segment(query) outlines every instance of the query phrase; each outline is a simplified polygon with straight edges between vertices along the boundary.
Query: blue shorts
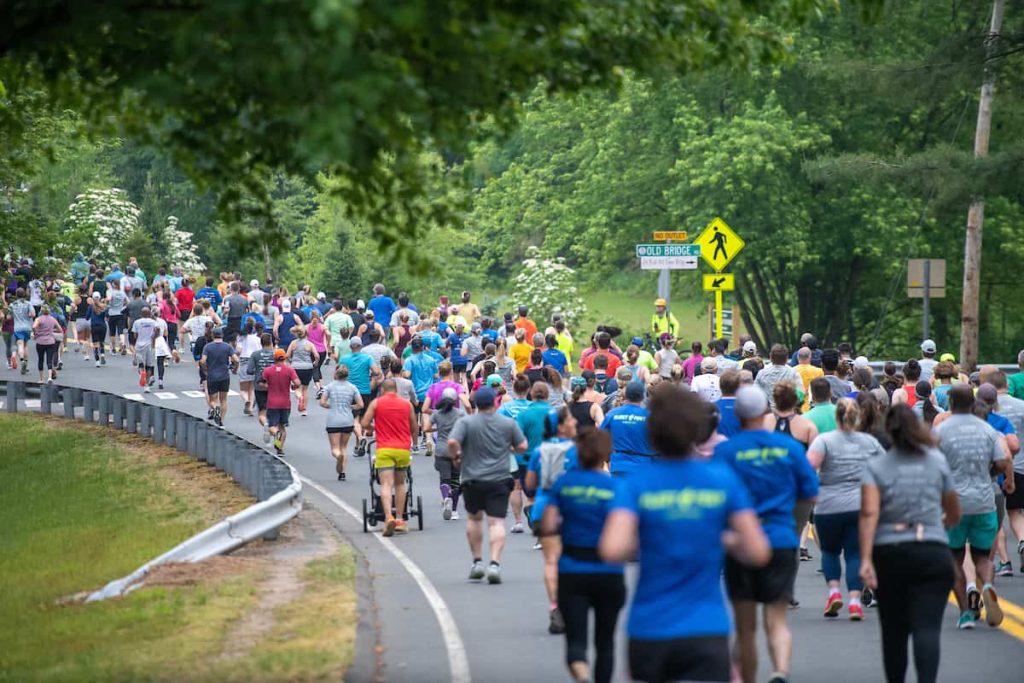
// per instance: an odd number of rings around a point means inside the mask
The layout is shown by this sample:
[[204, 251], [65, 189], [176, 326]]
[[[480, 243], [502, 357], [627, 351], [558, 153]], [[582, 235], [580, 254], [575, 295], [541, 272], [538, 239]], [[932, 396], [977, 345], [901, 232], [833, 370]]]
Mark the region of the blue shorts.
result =
[[986, 554], [993, 546], [998, 530], [997, 514], [994, 510], [986, 513], [963, 515], [959, 523], [947, 531], [950, 548], [957, 550], [963, 549], [969, 542], [973, 553]]
[[32, 333], [31, 330], [15, 330], [12, 336], [14, 340], [19, 341], [23, 341], [27, 343], [31, 340]]

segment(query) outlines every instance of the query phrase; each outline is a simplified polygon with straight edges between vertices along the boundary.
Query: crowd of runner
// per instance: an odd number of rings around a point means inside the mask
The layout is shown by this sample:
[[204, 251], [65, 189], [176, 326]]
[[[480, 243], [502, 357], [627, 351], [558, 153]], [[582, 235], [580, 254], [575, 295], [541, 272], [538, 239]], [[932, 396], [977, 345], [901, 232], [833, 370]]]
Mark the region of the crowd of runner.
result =
[[[550, 633], [565, 634], [567, 668], [576, 681], [612, 679], [616, 622], [627, 597], [623, 570], [630, 561], [640, 565], [627, 623], [630, 673], [638, 681], [756, 679], [758, 606], [762, 610], [774, 683], [787, 681], [793, 643], [787, 624], [799, 561], [813, 561], [807, 541], [812, 533], [822, 554], [823, 618], [865, 619], [865, 607], [877, 607], [886, 680], [904, 681], [911, 639], [918, 682], [938, 679], [939, 634], [949, 589], [955, 591], [961, 629], [1002, 622], [995, 580], [1024, 571], [1024, 539], [1010, 553], [1004, 520], [1018, 540], [1024, 538], [1024, 371], [1009, 376], [992, 366], [967, 375], [929, 339], [922, 342], [920, 357], [876, 371], [846, 343], [823, 349], [806, 333], [795, 350], [778, 343], [765, 350], [746, 337], [732, 350], [724, 338], [677, 349], [679, 323], [660, 299], [651, 320], [654, 347], [613, 329], [573, 330], [559, 315], [537, 325], [526, 306], [494, 318], [484, 316], [469, 292], [419, 309], [403, 292], [392, 298], [381, 283], [364, 302], [226, 273], [196, 280], [174, 268], [145, 274], [137, 262], [98, 265], [79, 258], [61, 278], [45, 278], [30, 260], [13, 262], [3, 274], [2, 329], [11, 371], [28, 374], [33, 340], [39, 381], [52, 381], [75, 354], [102, 371], [108, 354], [131, 355], [136, 374], [125, 386], [162, 389], [166, 371], [193, 373], [209, 401], [208, 420], [223, 426], [233, 385], [243, 400], [242, 419], [259, 420], [267, 443], [284, 455], [289, 424], [308, 415], [312, 401], [325, 413], [328, 448], [339, 480], [346, 481], [349, 455], [372, 458], [381, 485], [385, 536], [406, 533], [406, 473], [415, 454], [434, 458], [444, 521], [466, 516], [471, 580], [499, 584], [506, 534], [533, 534], [540, 551]], [[595, 662], [588, 662], [588, 622], [593, 616]]]

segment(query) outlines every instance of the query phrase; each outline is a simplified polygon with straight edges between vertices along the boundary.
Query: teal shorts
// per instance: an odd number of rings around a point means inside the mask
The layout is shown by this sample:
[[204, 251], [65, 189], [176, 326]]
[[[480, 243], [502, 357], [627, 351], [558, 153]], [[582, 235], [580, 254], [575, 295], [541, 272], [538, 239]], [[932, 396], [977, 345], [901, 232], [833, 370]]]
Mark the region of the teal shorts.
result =
[[956, 550], [963, 549], [969, 543], [974, 553], [984, 554], [993, 547], [998, 530], [997, 514], [995, 510], [985, 513], [963, 515], [959, 523], [948, 530], [949, 546]]

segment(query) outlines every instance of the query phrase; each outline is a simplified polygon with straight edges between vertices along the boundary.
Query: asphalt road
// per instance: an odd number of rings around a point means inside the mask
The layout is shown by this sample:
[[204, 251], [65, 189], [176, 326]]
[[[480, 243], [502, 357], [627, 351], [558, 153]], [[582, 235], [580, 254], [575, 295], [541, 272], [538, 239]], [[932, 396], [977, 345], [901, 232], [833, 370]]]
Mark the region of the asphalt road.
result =
[[[509, 536], [503, 563], [503, 584], [495, 586], [467, 581], [470, 560], [463, 521], [443, 521], [433, 461], [423, 456], [414, 457], [415, 494], [423, 497], [425, 529], [384, 542], [377, 533], [364, 534], [357, 513], [368, 494], [368, 461], [350, 458], [348, 482], [337, 482], [324, 429], [323, 411], [311, 401], [310, 416], [302, 418], [294, 410], [285, 456], [307, 480], [304, 497], [332, 520], [365, 559], [356, 662], [346, 678], [351, 681], [429, 681], [472, 680], [480, 682], [569, 680], [563, 664], [564, 639], [547, 634], [547, 602], [541, 579], [542, 560], [529, 535]], [[811, 545], [816, 561], [801, 563], [796, 590], [801, 607], [790, 611], [794, 640], [793, 681], [882, 681], [878, 621], [873, 609], [862, 623], [822, 618], [825, 587], [817, 568], [819, 552]], [[948, 607], [943, 632], [940, 681], [977, 680], [991, 683], [1024, 681], [1024, 573], [996, 580], [1008, 617], [1003, 627], [994, 630], [982, 624], [972, 632], [955, 630], [956, 607]], [[59, 383], [121, 393], [150, 403], [164, 403], [195, 415], [207, 415], [204, 399], [182, 393], [199, 391], [196, 364], [189, 362], [168, 368], [164, 393], [139, 394], [137, 377], [127, 358], [108, 356], [108, 366], [97, 369], [78, 354], [68, 353]], [[262, 444], [256, 419], [243, 415], [241, 398], [233, 396], [224, 428]], [[616, 680], [629, 681], [625, 668], [625, 637], [620, 631]], [[762, 640], [760, 674], [763, 679], [771, 673]], [[450, 615], [455, 630], [443, 630], [436, 612]], [[418, 573], [437, 592], [429, 598], [415, 578]], [[457, 676], [465, 661], [469, 678]], [[390, 547], [408, 559], [405, 567]], [[17, 377], [14, 371], [0, 370], [4, 375]]]

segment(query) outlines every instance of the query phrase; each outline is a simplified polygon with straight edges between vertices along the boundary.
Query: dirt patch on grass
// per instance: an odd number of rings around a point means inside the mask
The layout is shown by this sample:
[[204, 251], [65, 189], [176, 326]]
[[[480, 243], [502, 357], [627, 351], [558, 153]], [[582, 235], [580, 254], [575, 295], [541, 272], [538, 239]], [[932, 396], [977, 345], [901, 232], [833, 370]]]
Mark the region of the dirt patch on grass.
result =
[[260, 568], [265, 562], [254, 558], [227, 556], [218, 556], [196, 563], [168, 563], [153, 568], [147, 575], [144, 582], [145, 586], [192, 586], [203, 582], [214, 581], [221, 578]]

